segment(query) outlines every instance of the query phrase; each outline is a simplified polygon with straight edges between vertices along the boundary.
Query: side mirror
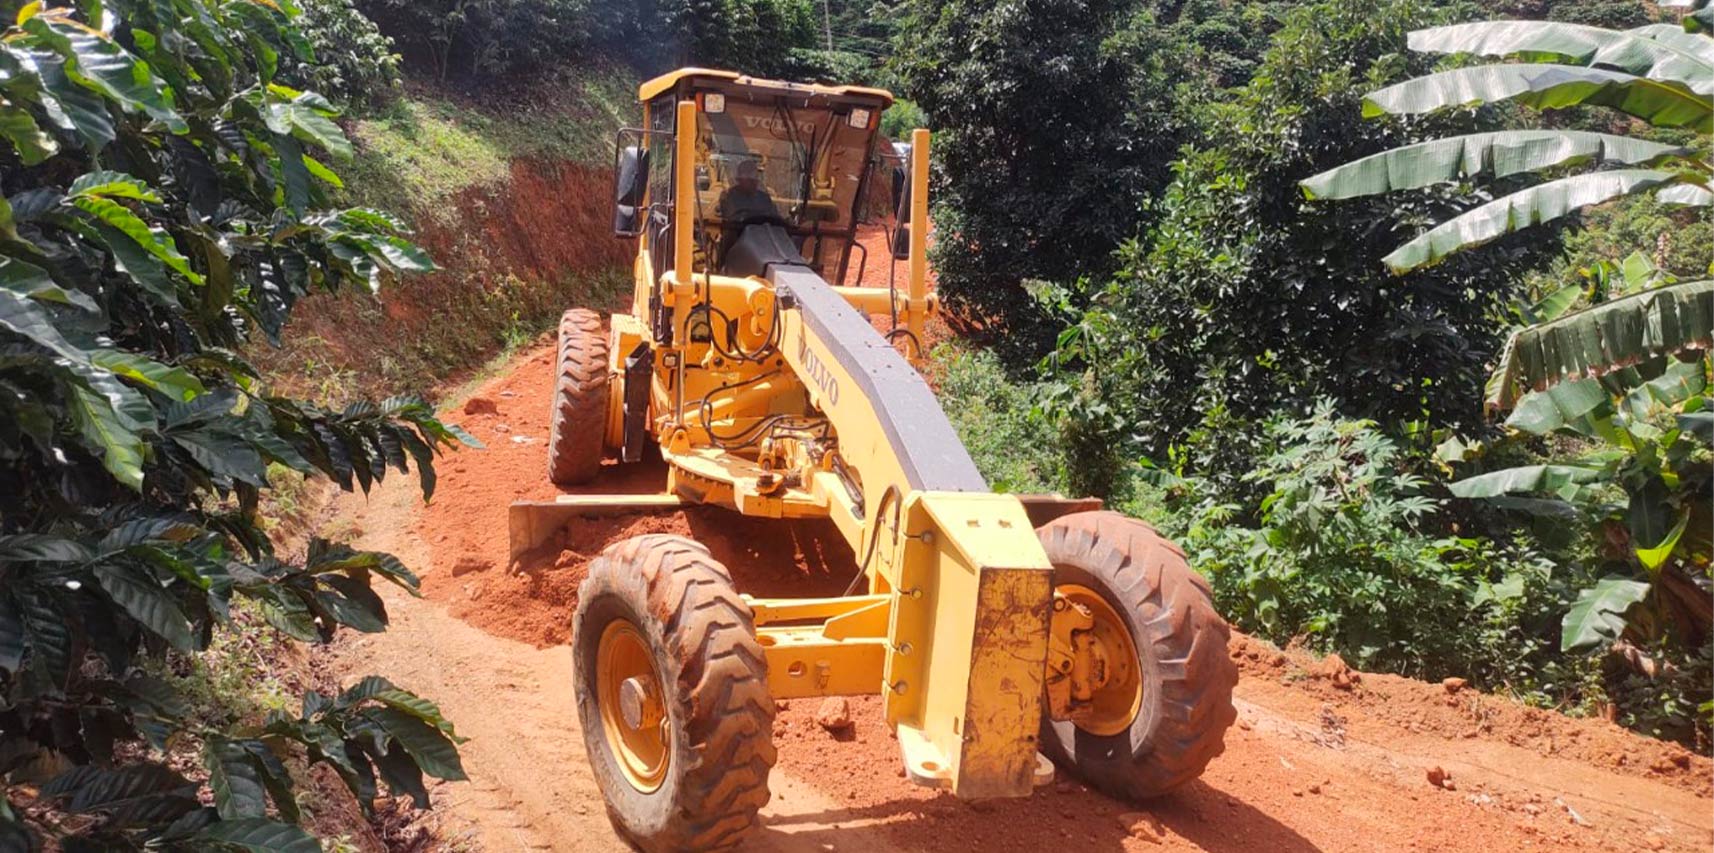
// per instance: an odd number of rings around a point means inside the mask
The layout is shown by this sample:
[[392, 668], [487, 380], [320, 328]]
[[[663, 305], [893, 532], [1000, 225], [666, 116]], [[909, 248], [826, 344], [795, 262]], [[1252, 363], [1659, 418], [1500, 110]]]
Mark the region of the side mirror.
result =
[[649, 151], [639, 145], [619, 147], [616, 152], [614, 234], [620, 237], [636, 237], [643, 229], [641, 206], [647, 192]]
[[900, 260], [908, 259], [909, 253], [909, 241], [911, 205], [910, 183], [906, 178], [907, 170], [903, 168], [894, 168], [893, 174], [894, 197], [897, 201], [896, 212], [896, 227], [893, 233], [890, 247], [893, 258]]

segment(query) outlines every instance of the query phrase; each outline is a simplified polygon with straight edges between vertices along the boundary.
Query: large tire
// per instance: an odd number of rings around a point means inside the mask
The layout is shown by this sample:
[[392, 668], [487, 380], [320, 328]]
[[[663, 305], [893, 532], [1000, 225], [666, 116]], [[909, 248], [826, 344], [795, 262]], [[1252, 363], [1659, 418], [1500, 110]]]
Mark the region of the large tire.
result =
[[1112, 734], [1096, 734], [1071, 722], [1044, 717], [1041, 739], [1045, 755], [1103, 792], [1124, 798], [1141, 799], [1162, 795], [1198, 777], [1224, 748], [1223, 735], [1237, 716], [1231, 700], [1238, 673], [1226, 650], [1230, 629], [1215, 610], [1207, 582], [1190, 568], [1181, 550], [1142, 522], [1114, 512], [1099, 511], [1065, 515], [1038, 529], [1039, 538], [1055, 571], [1055, 588], [1073, 585], [1097, 592], [1124, 623], [1139, 660], [1141, 696], [1129, 726]]
[[[643, 535], [613, 544], [596, 559], [581, 587], [573, 627], [576, 700], [590, 764], [616, 829], [644, 851], [714, 851], [736, 847], [755, 823], [757, 811], [769, 801], [768, 776], [777, 756], [771, 734], [776, 709], [768, 689], [765, 656], [754, 630], [752, 612], [739, 596], [726, 569], [699, 542], [676, 535]], [[636, 783], [635, 751], [622, 754], [618, 742], [638, 729], [620, 729], [603, 713], [602, 637], [634, 630], [648, 650], [655, 682], [646, 693], [659, 697], [661, 756], [644, 786]]]
[[604, 442], [607, 429], [609, 388], [608, 341], [602, 331], [599, 314], [586, 309], [570, 309], [563, 313], [559, 326], [555, 392], [550, 424], [548, 471], [552, 483], [568, 486], [590, 482], [599, 472], [605, 451]]

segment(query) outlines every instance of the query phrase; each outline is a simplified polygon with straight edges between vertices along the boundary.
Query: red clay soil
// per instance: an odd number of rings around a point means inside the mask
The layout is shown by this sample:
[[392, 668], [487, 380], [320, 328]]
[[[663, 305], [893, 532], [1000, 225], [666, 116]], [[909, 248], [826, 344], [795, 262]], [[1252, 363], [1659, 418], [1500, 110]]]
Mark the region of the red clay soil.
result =
[[357, 290], [312, 293], [294, 310], [291, 332], [283, 349], [255, 347], [252, 355], [281, 389], [315, 396], [321, 379], [312, 368], [336, 365], [353, 375], [351, 384], [383, 395], [405, 391], [428, 393], [435, 377], [480, 364], [499, 348], [504, 330], [520, 318], [555, 315], [563, 304], [589, 295], [571, 290], [580, 277], [629, 266], [635, 243], [610, 237], [611, 170], [562, 161], [515, 160], [505, 181], [468, 187], [454, 196], [445, 215], [415, 214], [416, 233], [411, 236], [443, 269], [436, 273], [402, 278], [374, 296]]
[[[1342, 664], [1235, 635], [1230, 651], [1240, 666], [1239, 721], [1227, 735], [1227, 748], [1201, 779], [1173, 795], [1140, 805], [1112, 800], [1064, 777], [1025, 800], [969, 803], [907, 783], [876, 697], [853, 698], [854, 730], [836, 739], [814, 722], [817, 700], [784, 701], [775, 730], [782, 773], [808, 782], [843, 807], [819, 817], [835, 825], [871, 826], [902, 850], [1172, 849], [1280, 851], [1343, 850], [1708, 850], [1714, 846], [1714, 765], [1707, 758], [1594, 719], [1574, 719], [1476, 691], [1345, 669]], [[490, 633], [546, 646], [566, 641], [576, 588], [590, 559], [616, 539], [647, 532], [683, 533], [704, 541], [734, 573], [742, 590], [759, 595], [837, 595], [854, 563], [850, 551], [819, 525], [748, 519], [717, 509], [580, 522], [513, 574], [506, 569], [506, 505], [515, 498], [548, 499], [558, 491], [546, 482], [543, 438], [547, 433], [551, 348], [543, 346], [517, 360], [513, 371], [480, 387], [471, 414], [456, 417], [490, 449], [446, 459], [437, 493], [414, 528], [438, 554], [423, 583], [426, 596], [445, 603], [454, 615]], [[615, 467], [592, 488], [610, 493], [660, 490], [665, 474], [657, 465]]]

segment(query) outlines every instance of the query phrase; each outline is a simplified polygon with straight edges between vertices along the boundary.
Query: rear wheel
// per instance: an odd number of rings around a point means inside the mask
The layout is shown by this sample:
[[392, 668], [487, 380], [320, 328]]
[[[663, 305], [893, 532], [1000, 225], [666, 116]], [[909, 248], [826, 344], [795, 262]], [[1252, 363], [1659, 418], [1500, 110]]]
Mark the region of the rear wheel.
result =
[[555, 390], [550, 425], [548, 468], [550, 480], [558, 485], [574, 485], [588, 482], [598, 474], [605, 451], [605, 438], [609, 413], [608, 341], [602, 330], [599, 314], [586, 309], [570, 309], [563, 313], [559, 328]]
[[765, 658], [755, 633], [751, 611], [737, 593], [725, 568], [699, 543], [681, 536], [645, 535], [618, 542], [596, 559], [581, 587], [573, 627], [576, 700], [590, 764], [616, 828], [644, 851], [723, 850], [736, 846], [755, 823], [757, 812], [769, 800], [768, 777], [776, 756], [772, 740], [774, 704], [767, 688]]
[[1056, 597], [1092, 616], [1091, 637], [1108, 661], [1103, 682], [1076, 723], [1043, 717], [1042, 746], [1049, 758], [1106, 793], [1137, 799], [1162, 795], [1198, 777], [1210, 761], [1223, 751], [1223, 734], [1237, 716], [1231, 698], [1238, 674], [1227, 653], [1228, 626], [1214, 609], [1207, 581], [1190, 569], [1181, 550], [1144, 523], [1117, 513], [1104, 511], [1067, 514], [1038, 529], [1040, 540], [1053, 566]]

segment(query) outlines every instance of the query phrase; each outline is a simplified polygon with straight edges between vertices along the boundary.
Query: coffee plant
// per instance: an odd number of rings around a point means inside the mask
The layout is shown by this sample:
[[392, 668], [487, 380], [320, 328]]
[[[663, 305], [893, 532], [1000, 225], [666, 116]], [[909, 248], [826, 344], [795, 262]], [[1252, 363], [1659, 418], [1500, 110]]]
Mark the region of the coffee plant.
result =
[[349, 110], [380, 105], [396, 93], [400, 82], [400, 56], [394, 52], [393, 40], [380, 32], [375, 23], [355, 7], [353, 0], [301, 0], [297, 26], [314, 50], [314, 55], [309, 62], [291, 61], [290, 55], [284, 55], [281, 76], [289, 85], [312, 89]]
[[368, 809], [381, 785], [426, 806], [423, 777], [463, 778], [453, 729], [434, 704], [373, 676], [334, 696], [305, 694], [299, 711], [218, 727], [192, 719], [185, 700], [157, 676], [167, 656], [205, 650], [242, 598], [280, 632], [302, 640], [326, 640], [341, 624], [366, 633], [385, 629], [388, 613], [371, 585], [377, 578], [416, 592], [416, 577], [394, 557], [314, 539], [300, 562], [276, 554], [257, 517], [271, 467], [325, 475], [349, 491], [416, 468], [425, 498], [434, 490], [434, 458], [442, 448], [476, 442], [417, 398], [360, 401], [336, 410], [273, 394], [241, 353], [257, 332], [277, 343], [295, 302], [312, 290], [381, 286], [400, 273], [434, 268], [397, 220], [372, 210], [325, 210], [325, 188], [340, 181], [328, 164], [352, 153], [327, 99], [280, 84], [279, 68], [314, 56], [286, 0], [87, 0], [72, 7], [9, 4], [0, 49], [0, 385], [0, 775], [0, 850], [236, 849], [318, 851], [299, 819], [286, 760], [328, 763]]

